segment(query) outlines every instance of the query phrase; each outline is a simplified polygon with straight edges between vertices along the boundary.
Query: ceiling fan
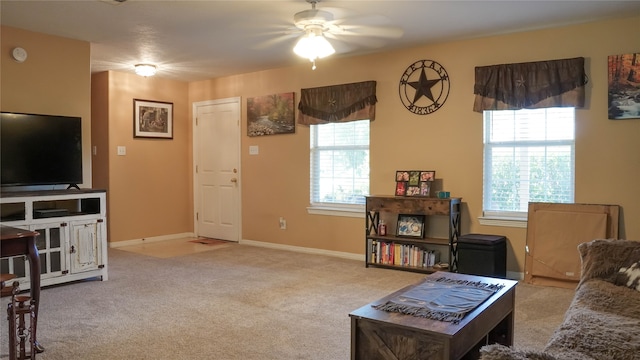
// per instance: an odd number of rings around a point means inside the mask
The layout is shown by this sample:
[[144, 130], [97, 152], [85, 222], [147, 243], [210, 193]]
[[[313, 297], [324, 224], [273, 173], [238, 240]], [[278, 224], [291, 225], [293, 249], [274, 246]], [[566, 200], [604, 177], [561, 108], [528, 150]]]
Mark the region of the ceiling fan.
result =
[[[293, 50], [297, 55], [308, 59], [313, 63], [312, 70], [316, 68], [315, 61], [335, 53], [335, 49], [327, 39], [327, 37], [337, 41], [344, 36], [356, 35], [359, 36], [397, 38], [402, 36], [403, 32], [402, 28], [392, 27], [378, 27], [362, 24], [347, 24], [349, 19], [335, 20], [333, 13], [328, 11], [317, 9], [316, 6], [321, 0], [305, 0], [311, 4], [311, 9], [304, 10], [295, 14], [293, 19], [295, 27], [292, 32], [304, 32], [297, 42]], [[358, 42], [363, 44], [368, 42], [361, 38]]]

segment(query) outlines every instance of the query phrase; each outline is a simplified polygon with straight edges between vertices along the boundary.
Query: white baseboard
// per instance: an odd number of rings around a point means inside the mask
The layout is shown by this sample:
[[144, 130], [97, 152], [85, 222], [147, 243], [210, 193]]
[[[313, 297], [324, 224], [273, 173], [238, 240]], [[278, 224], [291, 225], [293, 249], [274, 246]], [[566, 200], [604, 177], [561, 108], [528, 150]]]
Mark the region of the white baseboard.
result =
[[[252, 240], [243, 239], [238, 242], [244, 245], [275, 249], [303, 253], [329, 256], [359, 261], [364, 261], [364, 255], [337, 251], [319, 249], [272, 243]], [[116, 248], [125, 246], [156, 242], [169, 240], [173, 240], [182, 238], [195, 237], [195, 233], [184, 233], [180, 234], [176, 234], [159, 236], [147, 238], [136, 239], [114, 242], [109, 242], [109, 247]], [[524, 279], [524, 273], [518, 272], [507, 271], [506, 276], [507, 279], [516, 280], [520, 281]]]
[[507, 279], [516, 280], [520, 281], [523, 280], [524, 280], [524, 273], [520, 272], [517, 272], [507, 271], [506, 275]]
[[280, 244], [264, 242], [259, 241], [242, 239], [239, 243], [245, 245], [261, 247], [274, 249], [291, 251], [295, 252], [319, 255], [323, 255], [347, 259], [360, 261], [364, 261], [364, 254], [359, 254], [335, 251], [319, 249]]
[[181, 233], [179, 234], [173, 234], [144, 238], [127, 240], [123, 241], [111, 242], [108, 243], [110, 248], [116, 248], [125, 246], [136, 245], [147, 243], [151, 243], [155, 242], [185, 238], [195, 237], [195, 233]]

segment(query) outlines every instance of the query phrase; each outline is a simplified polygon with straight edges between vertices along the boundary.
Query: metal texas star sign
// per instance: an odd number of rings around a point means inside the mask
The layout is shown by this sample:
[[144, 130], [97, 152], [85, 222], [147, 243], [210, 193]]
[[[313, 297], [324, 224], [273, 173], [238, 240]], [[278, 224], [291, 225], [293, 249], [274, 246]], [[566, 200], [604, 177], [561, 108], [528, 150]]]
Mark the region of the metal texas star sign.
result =
[[430, 60], [419, 60], [409, 66], [405, 71], [400, 79], [399, 90], [400, 98], [404, 106], [410, 111], [419, 115], [426, 115], [437, 111], [444, 103], [448, 97], [450, 85], [449, 77], [445, 69], [437, 62]]

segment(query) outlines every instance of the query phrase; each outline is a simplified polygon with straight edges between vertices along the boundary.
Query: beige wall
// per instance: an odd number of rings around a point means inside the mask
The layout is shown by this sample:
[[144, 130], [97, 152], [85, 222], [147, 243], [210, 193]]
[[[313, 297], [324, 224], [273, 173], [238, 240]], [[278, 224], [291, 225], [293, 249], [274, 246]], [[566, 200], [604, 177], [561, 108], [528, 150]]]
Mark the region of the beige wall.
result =
[[[640, 36], [636, 29], [640, 20], [638, 16], [627, 19], [433, 45], [381, 54], [346, 58], [337, 56], [319, 61], [317, 70], [312, 71], [308, 62], [301, 60], [299, 66], [189, 83], [166, 80], [158, 77], [142, 78], [130, 73], [108, 72], [89, 76], [89, 43], [2, 27], [2, 103], [2, 111], [72, 114], [82, 115], [85, 134], [85, 163], [90, 162], [90, 142], [98, 148], [93, 160], [95, 185], [108, 189], [110, 242], [193, 232], [191, 109], [192, 102], [241, 96], [242, 100], [242, 133], [246, 135], [246, 97], [299, 90], [303, 88], [369, 80], [378, 81], [377, 120], [371, 124], [371, 191], [375, 194], [393, 194], [395, 170], [406, 168], [435, 169], [445, 189], [464, 200], [463, 233], [471, 232], [506, 235], [509, 239], [508, 271], [521, 272], [524, 266], [525, 229], [483, 226], [478, 223], [482, 205], [482, 115], [472, 112], [474, 67], [491, 64], [545, 60], [582, 56], [586, 58], [586, 68], [589, 78], [586, 109], [577, 110], [576, 131], [576, 202], [618, 204], [622, 206], [621, 238], [640, 239], [640, 223], [632, 220], [640, 216], [636, 179], [640, 178], [640, 147], [636, 138], [640, 132], [640, 120], [612, 121], [607, 119], [607, 55], [636, 52]], [[309, 128], [298, 125], [295, 134], [242, 138], [242, 239], [360, 254], [364, 253], [364, 219], [309, 215], [306, 210], [309, 200]], [[407, 66], [419, 59], [435, 60], [444, 66], [451, 78], [451, 90], [448, 100], [440, 110], [428, 116], [413, 115], [404, 108], [398, 97], [398, 81]], [[174, 102], [174, 140], [133, 139], [133, 98]], [[30, 52], [25, 64], [17, 64], [8, 57], [13, 46], [22, 46]], [[279, 230], [277, 219], [282, 216], [287, 219], [288, 230]], [[259, 145], [259, 156], [248, 156], [249, 145]], [[116, 146], [127, 146], [127, 156], [116, 156]], [[93, 116], [94, 127], [84, 126]], [[85, 186], [91, 177], [85, 174]]]
[[[371, 193], [376, 194], [392, 194], [396, 169], [434, 169], [444, 188], [464, 200], [463, 233], [502, 234], [509, 238], [508, 271], [523, 272], [526, 229], [485, 226], [479, 224], [478, 218], [482, 213], [482, 115], [472, 112], [474, 73], [475, 66], [577, 57], [585, 57], [589, 79], [587, 108], [576, 111], [576, 202], [618, 204], [623, 208], [622, 237], [640, 239], [640, 223], [632, 220], [640, 215], [639, 191], [635, 179], [640, 178], [640, 120], [612, 121], [607, 119], [607, 55], [638, 52], [640, 33], [636, 32], [640, 17], [626, 19], [433, 45], [382, 54], [346, 58], [334, 57], [319, 61], [317, 70], [313, 71], [303, 59], [298, 67], [265, 71], [191, 83], [189, 89], [189, 102], [242, 96], [243, 131], [246, 135], [246, 97], [293, 91], [297, 93], [303, 88], [369, 80], [377, 80], [377, 120], [371, 124]], [[308, 215], [309, 128], [297, 125], [296, 134], [242, 138], [243, 239], [354, 253], [364, 253], [364, 219]], [[451, 79], [451, 90], [445, 105], [435, 113], [425, 116], [414, 115], [405, 109], [398, 98], [399, 77], [412, 62], [422, 59], [435, 60], [444, 66]], [[249, 145], [259, 145], [260, 155], [248, 156]], [[288, 230], [278, 229], [279, 216], [287, 218]]]
[[[94, 121], [100, 130], [93, 135], [98, 151], [96, 158], [97, 168], [94, 174], [97, 182], [108, 189], [109, 240], [113, 242], [192, 233], [193, 227], [192, 185], [190, 145], [191, 139], [187, 83], [154, 77], [144, 78], [132, 73], [106, 72], [92, 75], [92, 92], [94, 96]], [[133, 115], [133, 99], [148, 100], [173, 103], [173, 139], [134, 138]], [[117, 155], [117, 146], [126, 147], [126, 156]]]
[[[0, 62], [1, 66], [0, 107], [1, 111], [71, 116], [78, 116], [82, 118], [83, 146], [83, 175], [84, 183], [79, 187], [91, 187], [90, 135], [91, 131], [90, 44], [87, 42], [36, 33], [10, 27], [2, 26], [0, 37]], [[20, 63], [14, 61], [11, 54], [14, 47], [23, 47], [28, 53], [27, 61]]]

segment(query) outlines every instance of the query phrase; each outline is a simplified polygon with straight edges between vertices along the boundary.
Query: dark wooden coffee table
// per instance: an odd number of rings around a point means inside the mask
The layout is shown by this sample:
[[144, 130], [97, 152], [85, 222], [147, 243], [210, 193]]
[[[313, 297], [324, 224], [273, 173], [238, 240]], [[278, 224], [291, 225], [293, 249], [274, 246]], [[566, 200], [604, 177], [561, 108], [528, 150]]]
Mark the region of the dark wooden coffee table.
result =
[[485, 344], [499, 343], [505, 345], [512, 345], [513, 341], [515, 290], [517, 281], [445, 272], [438, 272], [427, 276], [432, 278], [447, 277], [453, 279], [480, 281], [491, 284], [501, 284], [505, 286], [468, 314], [457, 324], [373, 309], [373, 305], [381, 304], [419, 284], [410, 285], [379, 300], [362, 307], [349, 314], [351, 321], [351, 360], [383, 360], [434, 359], [443, 360], [476, 359], [479, 355], [478, 349]]

